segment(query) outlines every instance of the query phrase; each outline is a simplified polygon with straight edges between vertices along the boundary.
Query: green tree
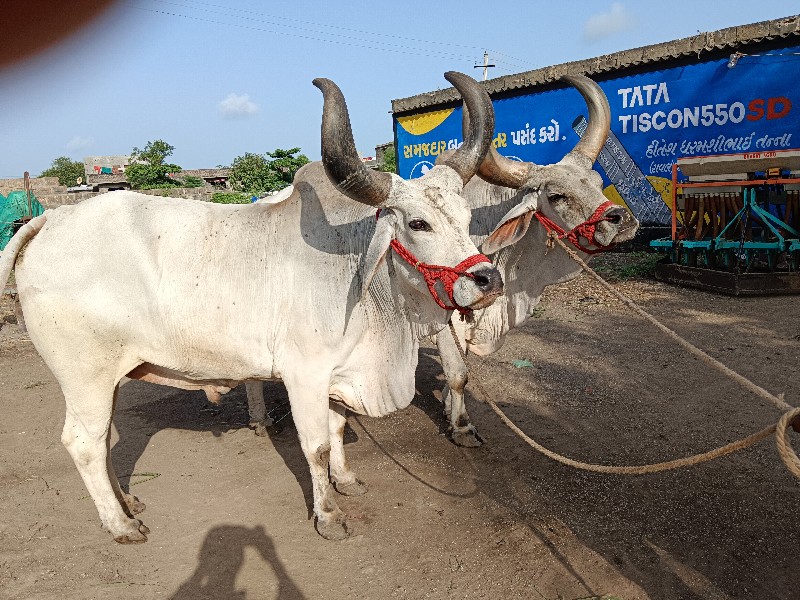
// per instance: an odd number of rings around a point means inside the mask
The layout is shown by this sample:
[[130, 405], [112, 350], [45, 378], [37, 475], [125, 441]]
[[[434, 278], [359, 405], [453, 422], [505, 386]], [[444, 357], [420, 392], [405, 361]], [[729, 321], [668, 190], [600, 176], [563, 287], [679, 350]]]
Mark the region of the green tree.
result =
[[68, 187], [77, 185], [77, 178], [85, 179], [85, 173], [84, 164], [80, 162], [74, 161], [64, 155], [53, 160], [52, 165], [41, 173], [40, 177], [58, 177], [59, 184]]
[[263, 155], [248, 152], [234, 159], [230, 168], [228, 180], [231, 189], [246, 194], [259, 195], [271, 189], [278, 183], [269, 168], [267, 158]]
[[382, 163], [377, 167], [377, 170], [385, 172], [396, 173], [396, 169], [397, 165], [395, 147], [392, 145], [387, 147], [384, 151]]
[[285, 188], [292, 183], [296, 171], [310, 160], [305, 155], [299, 154], [300, 147], [287, 150], [279, 149], [264, 154], [246, 153], [242, 156], [235, 158], [231, 166], [228, 180], [233, 190], [252, 196], [259, 196]]
[[205, 181], [202, 178], [190, 175], [186, 175], [188, 176], [183, 177], [181, 181], [183, 186], [187, 188], [203, 187], [205, 185]]
[[267, 152], [266, 155], [273, 160], [269, 161], [270, 168], [283, 183], [283, 185], [270, 191], [282, 189], [292, 184], [296, 172], [304, 165], [310, 162], [304, 154], [294, 155], [300, 152], [300, 148], [296, 147], [288, 150], [277, 149], [273, 152]]
[[249, 195], [238, 192], [215, 192], [212, 196], [210, 201], [215, 203], [228, 204], [251, 204], [251, 198]]
[[181, 183], [171, 178], [167, 174], [179, 173], [182, 169], [179, 165], [164, 162], [172, 154], [175, 148], [162, 140], [155, 140], [147, 143], [144, 149], [134, 148], [131, 154], [130, 163], [126, 168], [126, 177], [133, 189], [154, 189], [180, 187]]

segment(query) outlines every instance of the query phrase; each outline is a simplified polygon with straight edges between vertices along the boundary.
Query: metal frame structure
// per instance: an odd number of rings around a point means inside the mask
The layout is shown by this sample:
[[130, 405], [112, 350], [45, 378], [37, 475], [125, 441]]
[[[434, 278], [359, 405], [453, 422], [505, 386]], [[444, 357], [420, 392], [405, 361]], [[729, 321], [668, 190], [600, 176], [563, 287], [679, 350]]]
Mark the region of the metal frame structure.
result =
[[[650, 241], [651, 247], [666, 254], [666, 259], [657, 265], [656, 276], [665, 281], [737, 295], [800, 293], [800, 231], [765, 208], [766, 201], [759, 202], [759, 191], [763, 197], [771, 189], [785, 193], [787, 185], [800, 190], [800, 178], [785, 177], [786, 171], [800, 168], [800, 149], [727, 155], [679, 158], [672, 168], [672, 202], [671, 237]], [[694, 205], [691, 198], [685, 195], [684, 189], [723, 188], [739, 188], [740, 193], [709, 196], [710, 211], [702, 196]], [[720, 178], [714, 181], [680, 182], [679, 173], [686, 176], [711, 176]], [[682, 233], [678, 229], [679, 195], [684, 197]], [[758, 257], [766, 267], [763, 272], [756, 272], [751, 268]], [[787, 221], [792, 206], [787, 198], [783, 216]], [[762, 171], [778, 175], [755, 178], [754, 174]], [[778, 269], [779, 259], [785, 259], [787, 264], [782, 271]], [[694, 223], [694, 239], [687, 238]], [[726, 175], [734, 176], [733, 180], [724, 179]]]

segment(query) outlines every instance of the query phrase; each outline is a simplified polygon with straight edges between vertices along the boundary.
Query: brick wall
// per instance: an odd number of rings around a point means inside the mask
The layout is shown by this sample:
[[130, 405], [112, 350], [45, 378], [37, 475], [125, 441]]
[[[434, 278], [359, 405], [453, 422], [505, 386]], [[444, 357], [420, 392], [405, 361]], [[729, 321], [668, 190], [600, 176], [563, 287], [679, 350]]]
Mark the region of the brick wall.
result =
[[[45, 177], [43, 178], [30, 178], [31, 190], [38, 199], [40, 195], [50, 195], [60, 193], [66, 193], [66, 187], [59, 185], [57, 177]], [[24, 190], [24, 178], [16, 178], [14, 179], [0, 179], [0, 193], [7, 196], [9, 192], [17, 190]]]
[[[30, 178], [31, 190], [43, 207], [49, 209], [66, 204], [74, 204], [105, 192], [67, 192], [65, 186], [59, 186], [57, 177], [46, 177], [42, 178]], [[160, 190], [142, 190], [141, 193], [161, 196], [187, 198], [193, 198], [204, 201], [209, 201], [214, 191], [210, 186], [202, 188], [175, 188]], [[16, 179], [0, 179], [0, 193], [6, 195], [13, 190], [24, 190], [24, 178]]]

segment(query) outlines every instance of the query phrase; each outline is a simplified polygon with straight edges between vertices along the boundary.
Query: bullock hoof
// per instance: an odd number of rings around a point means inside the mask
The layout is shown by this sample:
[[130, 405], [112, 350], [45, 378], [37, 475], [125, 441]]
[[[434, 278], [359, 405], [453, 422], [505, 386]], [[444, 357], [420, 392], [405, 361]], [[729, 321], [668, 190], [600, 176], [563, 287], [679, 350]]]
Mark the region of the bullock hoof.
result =
[[315, 527], [320, 536], [328, 540], [335, 541], [340, 541], [346, 539], [350, 534], [347, 525], [342, 515], [341, 523], [335, 519], [322, 522], [319, 518], [315, 518]]
[[249, 423], [249, 427], [254, 430], [255, 435], [261, 437], [268, 437], [280, 434], [283, 430], [282, 427], [275, 424], [272, 419], [268, 418], [266, 420], [259, 422], [253, 422]]
[[480, 447], [483, 443], [483, 439], [478, 434], [475, 430], [469, 429], [464, 431], [453, 431], [451, 435], [452, 441], [458, 446], [472, 448]]
[[267, 428], [263, 422], [253, 422], [249, 424], [250, 428], [254, 430], [255, 435], [261, 437], [267, 437], [268, 433], [267, 432]]
[[147, 539], [146, 535], [150, 533], [149, 528], [137, 520], [131, 520], [131, 526], [130, 530], [120, 535], [114, 536], [114, 540], [118, 543], [123, 544], [136, 544], [145, 543]]
[[135, 515], [143, 512], [146, 508], [146, 504], [142, 502], [136, 497], [130, 494], [124, 494], [124, 500], [126, 505], [131, 515]]
[[368, 486], [363, 482], [357, 479], [349, 483], [341, 483], [334, 481], [334, 486], [337, 492], [346, 496], [360, 496], [364, 494], [368, 491]]

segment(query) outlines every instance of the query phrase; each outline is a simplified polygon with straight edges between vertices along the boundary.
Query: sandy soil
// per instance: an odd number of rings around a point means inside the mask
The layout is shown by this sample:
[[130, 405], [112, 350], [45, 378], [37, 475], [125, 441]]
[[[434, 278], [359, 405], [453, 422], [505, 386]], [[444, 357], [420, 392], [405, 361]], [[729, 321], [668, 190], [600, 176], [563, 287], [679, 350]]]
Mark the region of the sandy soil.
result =
[[[208, 404], [204, 396], [135, 381], [122, 389], [114, 423], [112, 454], [116, 470], [148, 507], [141, 516], [152, 532], [146, 545], [120, 546], [101, 530], [95, 509], [59, 437], [64, 415], [62, 394], [28, 339], [9, 324], [0, 329], [0, 509], [0, 597], [61, 599], [428, 598], [625, 599], [787, 599], [800, 597], [800, 483], [783, 467], [771, 442], [702, 466], [655, 475], [630, 477], [589, 474], [556, 464], [528, 448], [473, 396], [468, 399], [471, 414], [487, 443], [480, 449], [461, 449], [448, 442], [437, 397], [443, 381], [437, 355], [430, 346], [422, 350], [417, 380], [418, 396], [410, 408], [383, 420], [351, 416], [346, 440], [350, 462], [371, 488], [366, 496], [338, 500], [351, 519], [353, 536], [338, 544], [318, 537], [309, 518], [310, 480], [289, 416], [281, 421], [282, 431], [260, 439], [248, 430], [244, 389], [233, 390], [219, 408]], [[495, 356], [473, 360], [485, 385], [524, 430], [552, 449], [586, 461], [624, 465], [663, 460], [703, 451], [757, 430], [777, 420], [777, 411], [690, 357], [583, 277], [548, 292], [542, 308]], [[733, 368], [796, 405], [800, 400], [800, 300], [794, 297], [735, 299], [639, 280], [616, 284], [667, 324]], [[266, 386], [275, 405], [287, 400], [282, 385]], [[8, 301], [0, 304], [0, 322], [12, 320]], [[534, 366], [514, 369], [512, 361], [525, 358]]]

